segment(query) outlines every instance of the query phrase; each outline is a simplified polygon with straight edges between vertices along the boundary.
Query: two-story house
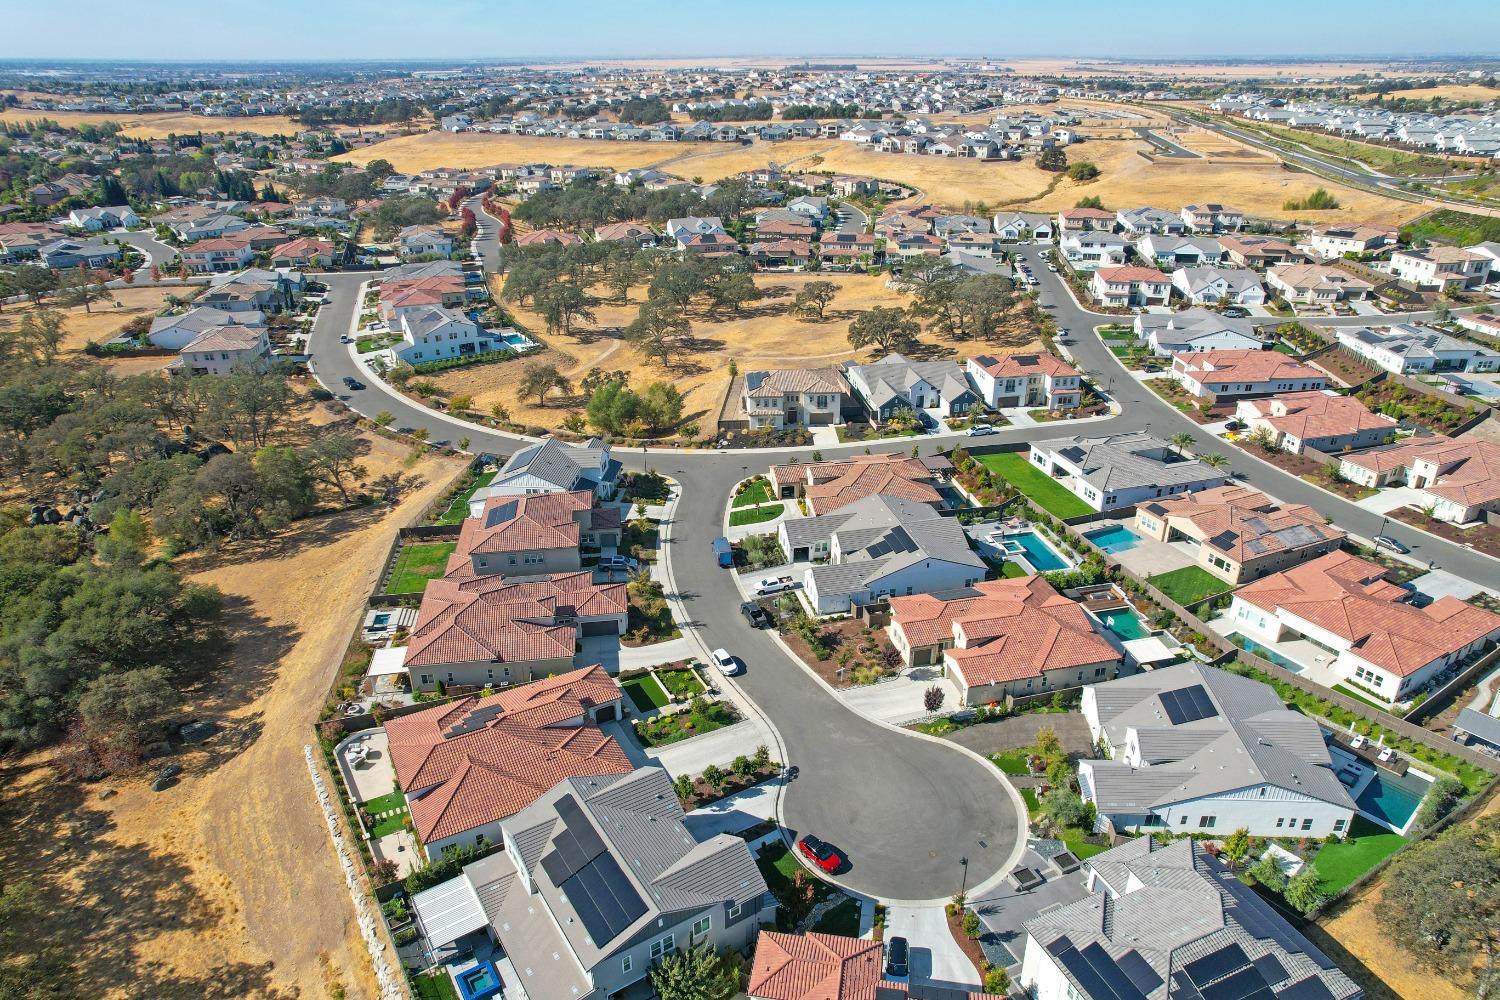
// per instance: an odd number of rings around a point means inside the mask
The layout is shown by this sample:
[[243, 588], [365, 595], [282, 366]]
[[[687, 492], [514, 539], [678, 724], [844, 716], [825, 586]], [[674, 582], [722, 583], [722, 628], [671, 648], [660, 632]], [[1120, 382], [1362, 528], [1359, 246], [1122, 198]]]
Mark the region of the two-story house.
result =
[[1171, 282], [1167, 275], [1154, 268], [1135, 266], [1111, 266], [1097, 268], [1091, 277], [1090, 288], [1095, 299], [1102, 305], [1121, 307], [1139, 307], [1166, 304], [1170, 298]]
[[1029, 352], [998, 357], [983, 354], [967, 360], [966, 370], [980, 397], [989, 408], [996, 409], [1007, 407], [1043, 407], [1053, 410], [1074, 410], [1080, 405], [1082, 392], [1080, 375], [1074, 367], [1048, 353]]
[[785, 369], [746, 372], [743, 377], [740, 404], [746, 415], [749, 430], [832, 425], [842, 423], [842, 410], [852, 390], [841, 369], [839, 368]]

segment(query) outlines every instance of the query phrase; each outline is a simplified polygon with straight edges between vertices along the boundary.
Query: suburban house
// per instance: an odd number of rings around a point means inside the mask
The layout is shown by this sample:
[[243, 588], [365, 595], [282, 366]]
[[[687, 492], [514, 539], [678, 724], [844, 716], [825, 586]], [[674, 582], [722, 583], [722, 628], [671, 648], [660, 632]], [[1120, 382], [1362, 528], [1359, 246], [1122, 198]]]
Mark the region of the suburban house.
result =
[[1120, 307], [1137, 307], [1166, 304], [1170, 297], [1171, 282], [1167, 275], [1154, 268], [1137, 266], [1112, 266], [1095, 269], [1090, 282], [1091, 293], [1101, 305]]
[[1226, 476], [1198, 460], [1185, 457], [1165, 441], [1140, 431], [1095, 437], [1079, 435], [1030, 443], [1030, 464], [1055, 479], [1097, 511], [1124, 509], [1148, 500], [1225, 484]]
[[1144, 502], [1137, 507], [1134, 526], [1138, 533], [1165, 543], [1185, 543], [1193, 548], [1198, 566], [1236, 586], [1338, 549], [1346, 535], [1312, 508], [1301, 504], [1280, 505], [1254, 489], [1237, 485], [1228, 485], [1184, 495]]
[[1181, 212], [1181, 217], [1185, 225], [1193, 231], [1210, 233], [1237, 232], [1244, 226], [1244, 216], [1242, 212], [1221, 204], [1209, 203], [1200, 205], [1186, 205]]
[[625, 584], [593, 584], [590, 570], [522, 577], [480, 576], [453, 576], [428, 582], [402, 659], [413, 689], [428, 692], [455, 685], [484, 688], [504, 687], [572, 670], [579, 636], [622, 635], [626, 629], [628, 599]]
[[1008, 407], [1043, 407], [1053, 410], [1075, 409], [1080, 405], [1082, 392], [1080, 375], [1075, 368], [1050, 354], [1039, 352], [1001, 356], [980, 355], [967, 360], [966, 371], [984, 404], [993, 410]]
[[493, 498], [586, 491], [603, 500], [613, 497], [621, 470], [620, 462], [612, 458], [611, 446], [594, 437], [580, 445], [571, 445], [554, 437], [520, 449], [509, 458], [489, 484], [476, 490], [469, 500], [470, 517], [478, 517], [487, 501]]
[[580, 245], [582, 241], [581, 237], [573, 233], [561, 230], [544, 228], [530, 231], [516, 237], [514, 241], [517, 247], [558, 246], [563, 247]]
[[1083, 799], [1094, 803], [1107, 828], [1117, 832], [1226, 833], [1245, 826], [1256, 837], [1346, 834], [1356, 812], [1355, 802], [1335, 771], [1322, 733], [1313, 719], [1289, 709], [1269, 685], [1208, 666], [1191, 662], [1084, 688], [1081, 709], [1095, 744], [1108, 752], [1108, 759], [1080, 760], [1078, 774]]
[[867, 266], [875, 261], [877, 249], [875, 235], [863, 233], [827, 232], [819, 239], [819, 256], [821, 268], [853, 270]]
[[123, 253], [118, 245], [95, 239], [85, 241], [68, 238], [49, 241], [39, 244], [36, 249], [36, 259], [43, 265], [53, 270], [63, 270], [80, 267], [98, 268], [120, 261]]
[[413, 365], [499, 350], [504, 344], [500, 334], [482, 327], [460, 311], [442, 306], [426, 305], [400, 312], [398, 327], [403, 341], [392, 349], [401, 360]]
[[808, 241], [788, 238], [760, 240], [751, 243], [748, 249], [748, 254], [753, 264], [760, 270], [802, 270], [810, 264], [812, 258], [811, 245]]
[[1341, 457], [1340, 473], [1351, 482], [1368, 487], [1403, 485], [1421, 491], [1411, 504], [1432, 511], [1432, 517], [1457, 524], [1467, 524], [1480, 519], [1485, 511], [1500, 510], [1500, 446], [1484, 440], [1454, 439], [1436, 435], [1414, 438], [1384, 447]]
[[1017, 241], [1028, 238], [1045, 241], [1051, 239], [1056, 229], [1051, 216], [1038, 213], [1002, 212], [995, 215], [993, 219], [993, 230], [1000, 239], [1007, 241]]
[[140, 226], [143, 220], [127, 205], [76, 209], [72, 210], [67, 217], [67, 224], [91, 232], [95, 232]]
[[1457, 247], [1435, 246], [1424, 249], [1399, 250], [1392, 254], [1389, 269], [1394, 277], [1421, 290], [1435, 290], [1445, 293], [1476, 288], [1486, 282], [1493, 260], [1485, 255]]
[[945, 675], [957, 684], [963, 704], [972, 706], [996, 703], [1009, 695], [1016, 697], [1081, 686], [1115, 677], [1121, 664], [1120, 653], [1098, 633], [1080, 605], [1057, 592], [1043, 577], [1035, 575], [981, 582], [967, 589], [893, 597], [888, 634], [908, 666], [942, 664]]
[[251, 223], [235, 215], [212, 212], [204, 215], [198, 215], [169, 226], [182, 242], [191, 243], [203, 239], [209, 239], [243, 231], [251, 227]]
[[1135, 317], [1133, 326], [1136, 336], [1148, 344], [1156, 356], [1164, 356], [1190, 352], [1203, 352], [1227, 350], [1259, 350], [1267, 347], [1267, 342], [1257, 335], [1253, 322], [1246, 319], [1231, 319], [1202, 307], [1169, 314], [1142, 314]]
[[464, 518], [456, 550], [450, 557], [445, 576], [452, 578], [492, 575], [525, 576], [581, 569], [580, 545], [596, 549], [619, 544], [621, 528], [619, 510], [615, 506], [595, 507], [596, 495], [587, 489], [569, 492], [550, 492], [519, 496], [493, 495], [484, 501], [479, 515]]
[[916, 362], [895, 352], [872, 364], [844, 363], [842, 369], [854, 395], [862, 404], [872, 423], [885, 423], [903, 411], [913, 412], [922, 423], [931, 427], [943, 418], [965, 416], [978, 401], [978, 396], [965, 374], [964, 367], [953, 361]]
[[773, 496], [780, 499], [803, 499], [812, 515], [827, 514], [872, 495], [885, 495], [908, 501], [939, 506], [944, 501], [934, 484], [934, 472], [923, 460], [895, 453], [877, 453], [869, 455], [852, 455], [846, 459], [770, 466], [769, 479]]
[[644, 224], [629, 222], [619, 222], [597, 227], [594, 231], [594, 238], [596, 242], [628, 243], [642, 249], [654, 247], [657, 243], [657, 234]]
[[1455, 321], [1461, 328], [1500, 339], [1500, 318], [1491, 313], [1485, 312], [1481, 313], [1468, 313], [1454, 317]]
[[1057, 216], [1057, 228], [1060, 233], [1097, 231], [1113, 232], [1117, 222], [1115, 213], [1107, 210], [1084, 207], [1077, 207], [1060, 211]]
[[1325, 389], [1329, 378], [1324, 372], [1296, 361], [1278, 352], [1254, 349], [1182, 352], [1173, 356], [1171, 376], [1193, 396], [1223, 401], [1244, 397]]
[[1312, 226], [1301, 248], [1311, 256], [1324, 260], [1339, 258], [1349, 254], [1356, 255], [1378, 251], [1396, 242], [1398, 230], [1392, 227], [1370, 224], [1325, 223]]
[[300, 268], [309, 267], [328, 268], [332, 266], [336, 252], [336, 246], [330, 241], [311, 237], [301, 237], [279, 245], [271, 251], [271, 262], [273, 267], [287, 267]]
[[685, 253], [708, 258], [722, 258], [737, 255], [739, 251], [739, 245], [733, 237], [723, 233], [690, 234], [681, 240], [680, 247]]
[[417, 278], [389, 279], [381, 283], [378, 301], [378, 312], [382, 320], [390, 327], [399, 326], [400, 317], [407, 312], [433, 306], [462, 309], [469, 297], [466, 282], [457, 274]]
[[745, 840], [723, 832], [699, 841], [688, 829], [669, 774], [659, 766], [569, 774], [499, 824], [504, 849], [465, 866], [458, 877], [414, 895], [412, 903], [428, 949], [475, 955], [506, 996], [592, 1000], [645, 994], [640, 986], [659, 959], [703, 944], [716, 952], [747, 950], [775, 904]]
[[894, 595], [931, 592], [972, 586], [984, 578], [987, 565], [970, 547], [962, 527], [955, 518], [941, 516], [931, 504], [872, 494], [827, 514], [783, 521], [777, 530], [782, 546], [794, 562], [826, 560], [803, 571], [804, 588], [801, 594], [816, 614], [848, 613], [854, 603], [867, 604]]
[[1297, 455], [1308, 447], [1326, 454], [1335, 454], [1348, 449], [1364, 449], [1388, 443], [1396, 434], [1396, 420], [1383, 414], [1372, 413], [1359, 399], [1323, 390], [1287, 393], [1260, 399], [1246, 399], [1238, 401], [1235, 416], [1246, 424], [1252, 434], [1262, 431], [1270, 435], [1272, 446]]
[[1263, 270], [1273, 265], [1302, 259], [1301, 253], [1293, 246], [1285, 241], [1271, 237], [1246, 235], [1226, 236], [1219, 239], [1231, 263], [1238, 266]]
[[1272, 290], [1291, 303], [1315, 305], [1327, 305], [1346, 300], [1365, 300], [1373, 293], [1374, 284], [1340, 267], [1321, 264], [1279, 264], [1267, 269], [1266, 282]]
[[168, 365], [166, 370], [172, 373], [196, 375], [226, 375], [237, 369], [263, 367], [269, 362], [270, 346], [266, 328], [262, 326], [250, 327], [223, 325], [210, 327], [199, 333], [179, 350], [178, 358]]
[[1206, 266], [1202, 267], [1184, 267], [1173, 274], [1171, 280], [1172, 286], [1184, 299], [1195, 305], [1212, 305], [1222, 303], [1244, 306], [1257, 306], [1265, 303], [1266, 295], [1258, 274], [1252, 270]]
[[246, 242], [222, 238], [211, 238], [198, 241], [182, 249], [179, 255], [183, 265], [191, 272], [197, 274], [230, 272], [246, 267], [254, 260], [255, 253]]
[[1464, 248], [1471, 252], [1476, 253], [1488, 259], [1489, 263], [1489, 272], [1487, 280], [1492, 281], [1500, 278], [1500, 242], [1492, 241], [1487, 241]]
[[1500, 355], [1471, 341], [1459, 339], [1437, 330], [1414, 324], [1398, 324], [1384, 333], [1368, 328], [1335, 330], [1338, 343], [1350, 352], [1387, 371], [1397, 374], [1439, 371], [1490, 372], [1500, 369]]
[[1088, 896], [1050, 909], [1025, 924], [1024, 942], [1013, 943], [1021, 953], [1020, 989], [1037, 1000], [1101, 1000], [1237, 996], [1259, 1000], [1361, 1000], [1364, 991], [1200, 842], [1185, 838], [1162, 847], [1153, 837], [1140, 837], [1084, 861]]
[[1500, 751], [1500, 717], [1492, 716], [1473, 708], [1466, 707], [1461, 709], [1455, 721], [1451, 724], [1453, 740], [1463, 745], [1474, 747], [1492, 755]]
[[1446, 594], [1421, 609], [1409, 603], [1412, 592], [1385, 579], [1386, 567], [1340, 551], [1256, 581], [1236, 591], [1228, 614], [1236, 630], [1261, 643], [1305, 638], [1335, 656], [1330, 668], [1347, 683], [1387, 703], [1407, 701], [1426, 687], [1438, 674], [1492, 647], [1500, 635], [1500, 616]]
[[400, 230], [397, 241], [398, 254], [404, 259], [422, 256], [450, 256], [454, 251], [455, 245], [451, 236], [438, 227], [426, 225], [406, 226]]
[[156, 317], [152, 321], [147, 338], [153, 346], [169, 350], [180, 351], [205, 331], [217, 327], [261, 328], [265, 327], [265, 317], [259, 310], [248, 310], [237, 312], [198, 306], [183, 313]]
[[685, 248], [688, 239], [694, 236], [711, 235], [724, 235], [726, 231], [719, 217], [689, 217], [669, 219], [666, 224], [666, 235], [678, 244], [679, 249]]
[[1175, 235], [1148, 235], [1136, 241], [1135, 250], [1140, 257], [1161, 267], [1179, 267], [1216, 265], [1224, 262], [1226, 254], [1222, 246], [1216, 238], [1207, 236]]
[[522, 810], [559, 781], [574, 776], [624, 775], [633, 770], [623, 749], [597, 723], [622, 718], [621, 689], [597, 664], [484, 697], [471, 696], [386, 721], [384, 728], [397, 784], [408, 800], [413, 825], [429, 858], [439, 860], [445, 847], [501, 842], [501, 822]]
[[1135, 236], [1146, 236], [1151, 234], [1172, 236], [1184, 234], [1187, 230], [1187, 224], [1180, 216], [1165, 210], [1151, 207], [1140, 207], [1135, 209], [1119, 210], [1116, 214], [1116, 220], [1122, 231]]
[[895, 1000], [906, 995], [906, 984], [883, 980], [883, 942], [879, 940], [847, 937], [816, 932], [791, 934], [761, 929], [751, 967], [747, 995], [753, 1000]]
[[747, 372], [743, 377], [740, 404], [744, 411], [749, 429], [827, 426], [842, 423], [842, 409], [852, 390], [842, 371], [835, 367], [806, 369], [783, 369]]
[[1064, 232], [1059, 242], [1059, 252], [1076, 270], [1123, 265], [1128, 255], [1128, 244], [1124, 238], [1112, 232], [1080, 230]]
[[305, 288], [305, 278], [300, 272], [289, 270], [270, 270], [258, 268], [250, 268], [243, 271], [213, 275], [208, 289], [201, 293], [195, 301], [198, 306], [215, 308], [233, 312], [257, 310], [267, 313], [282, 313], [293, 307]]

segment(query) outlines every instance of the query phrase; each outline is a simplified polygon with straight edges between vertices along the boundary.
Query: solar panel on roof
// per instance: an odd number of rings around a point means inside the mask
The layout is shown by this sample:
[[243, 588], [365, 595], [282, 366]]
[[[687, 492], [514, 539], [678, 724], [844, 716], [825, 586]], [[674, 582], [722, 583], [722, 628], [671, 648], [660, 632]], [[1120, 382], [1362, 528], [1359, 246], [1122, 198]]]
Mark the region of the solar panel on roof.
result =
[[1073, 973], [1086, 993], [1095, 1000], [1145, 1000], [1144, 995], [1133, 986], [1120, 968], [1103, 948], [1096, 943], [1091, 943], [1080, 951], [1074, 950], [1059, 957], [1069, 971]]
[[1312, 976], [1280, 991], [1276, 1000], [1333, 1000], [1334, 995], [1319, 976]]
[[1207, 984], [1224, 977], [1248, 965], [1249, 959], [1241, 946], [1236, 943], [1231, 943], [1215, 951], [1186, 964], [1183, 970], [1200, 990]]
[[1174, 725], [1178, 725], [1216, 716], [1217, 712], [1203, 687], [1199, 685], [1193, 685], [1185, 688], [1162, 692], [1158, 696], [1170, 722]]
[[603, 852], [560, 887], [576, 911], [588, 934], [595, 944], [602, 946], [616, 937], [647, 911], [647, 906], [628, 880], [612, 855]]
[[1274, 984], [1286, 979], [1288, 974], [1284, 967], [1274, 954], [1269, 953], [1253, 960], [1252, 964], [1261, 972], [1267, 983]]
[[1143, 994], [1148, 996], [1164, 982], [1156, 971], [1139, 952], [1132, 950], [1121, 957], [1116, 963], [1132, 984]]
[[1259, 970], [1252, 965], [1247, 964], [1233, 974], [1206, 987], [1199, 985], [1199, 990], [1205, 1000], [1274, 1000], [1274, 995]]

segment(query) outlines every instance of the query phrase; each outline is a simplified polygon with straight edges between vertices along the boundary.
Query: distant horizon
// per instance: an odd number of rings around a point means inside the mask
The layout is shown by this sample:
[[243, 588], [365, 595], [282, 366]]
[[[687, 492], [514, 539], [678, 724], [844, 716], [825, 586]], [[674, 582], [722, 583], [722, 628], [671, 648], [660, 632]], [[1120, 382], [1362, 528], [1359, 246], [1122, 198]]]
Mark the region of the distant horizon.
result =
[[[690, 8], [670, 0], [638, 0], [627, 9], [598, 0], [564, 0], [542, 7], [489, 0], [389, 0], [379, 8], [352, 0], [327, 0], [317, 5], [290, 0], [266, 0], [254, 9], [255, 23], [240, 31], [204, 17], [201, 5], [182, 0], [152, 0], [143, 6], [80, 0], [56, 7], [10, 1], [0, 60], [64, 63], [107, 62], [197, 63], [511, 62], [756, 59], [1103, 59], [1160, 61], [1500, 59], [1500, 52], [1452, 53], [1455, 39], [1500, 38], [1500, 5], [1474, 8], [1459, 21], [1391, 0], [1330, 0], [1315, 6], [1291, 0], [1261, 0], [1253, 5], [1159, 0], [1144, 18], [1140, 10], [1104, 0], [1078, 0], [1064, 7], [1040, 7], [995, 0], [929, 0], [918, 10], [899, 0], [870, 0], [856, 9], [813, 6], [791, 0], [763, 0], [752, 9], [728, 0], [698, 0]], [[1206, 41], [1229, 50], [1209, 55], [1161, 55], [1188, 50]], [[68, 54], [26, 51], [65, 43]], [[212, 61], [182, 57], [191, 51], [212, 52]], [[803, 46], [826, 50], [807, 57], [796, 51]], [[451, 52], [456, 42], [470, 51]]]

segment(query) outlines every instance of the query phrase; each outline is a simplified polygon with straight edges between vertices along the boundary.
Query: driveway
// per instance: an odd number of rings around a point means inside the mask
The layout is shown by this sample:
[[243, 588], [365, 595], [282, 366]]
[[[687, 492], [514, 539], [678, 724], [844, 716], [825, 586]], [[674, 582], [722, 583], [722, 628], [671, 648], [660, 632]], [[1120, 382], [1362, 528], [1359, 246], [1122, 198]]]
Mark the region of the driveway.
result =
[[1357, 501], [1356, 505], [1365, 510], [1382, 515], [1401, 507], [1409, 505], [1419, 505], [1425, 501], [1425, 495], [1423, 491], [1404, 486], [1383, 488], [1373, 496]]
[[1026, 943], [1025, 923], [1044, 913], [1088, 897], [1087, 880], [1083, 867], [1067, 875], [1058, 875], [1034, 847], [1041, 846], [1050, 855], [1062, 846], [1056, 842], [1028, 841], [1028, 848], [1019, 863], [1042, 873], [1047, 881], [1028, 892], [1017, 891], [1008, 879], [997, 888], [970, 900], [970, 906], [976, 911], [985, 927], [1010, 954], [1012, 968], [1020, 962]]
[[[915, 668], [896, 677], [874, 684], [840, 690], [839, 695], [848, 706], [865, 715], [891, 724], [902, 725], [932, 717], [937, 714], [950, 713], [962, 708], [959, 692], [953, 682], [942, 676], [940, 670], [931, 668]], [[937, 713], [927, 711], [924, 702], [926, 691], [934, 686], [943, 692], [943, 700]]]
[[666, 769], [674, 778], [683, 775], [698, 775], [709, 765], [726, 766], [739, 756], [752, 756], [761, 745], [774, 746], [773, 734], [757, 719], [747, 719], [729, 726], [659, 748], [643, 748], [643, 753], [649, 761]]
[[700, 841], [721, 833], [738, 833], [762, 822], [774, 819], [776, 800], [783, 785], [782, 779], [776, 778], [689, 812], [684, 821], [690, 833]]
[[[982, 983], [978, 971], [957, 944], [947, 926], [945, 911], [942, 906], [911, 907], [894, 905], [887, 913], [885, 939], [897, 936], [907, 938], [910, 954], [910, 979], [913, 984], [978, 988]], [[954, 884], [953, 893], [957, 892], [960, 885]]]

